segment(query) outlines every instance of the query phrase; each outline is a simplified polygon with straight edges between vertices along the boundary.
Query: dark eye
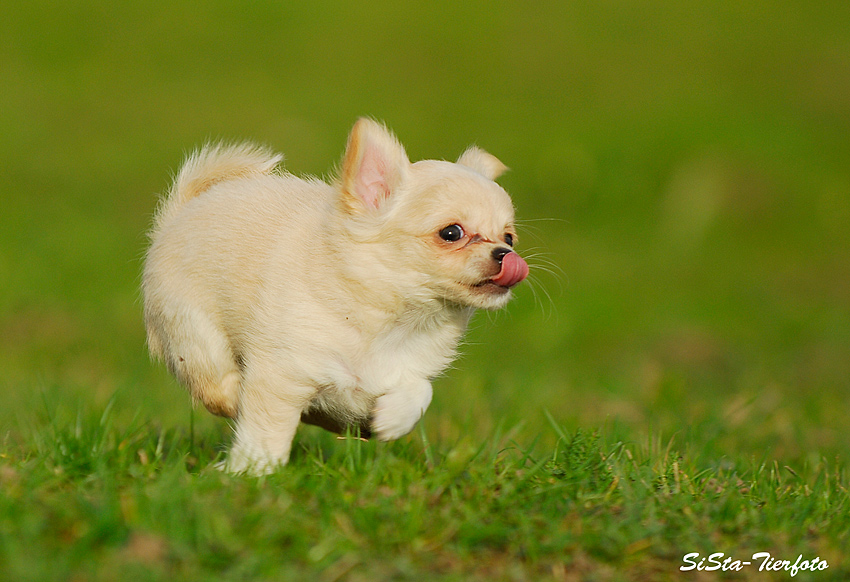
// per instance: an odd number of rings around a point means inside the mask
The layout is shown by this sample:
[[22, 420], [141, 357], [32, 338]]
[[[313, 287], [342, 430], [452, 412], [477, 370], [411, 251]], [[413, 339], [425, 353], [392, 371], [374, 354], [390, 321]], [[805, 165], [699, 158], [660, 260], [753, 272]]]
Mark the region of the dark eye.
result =
[[514, 243], [513, 235], [509, 233], [504, 234], [504, 241], [508, 246], [513, 247]]
[[463, 238], [464, 234], [463, 228], [457, 224], [452, 224], [440, 230], [438, 234], [444, 240], [450, 242], [455, 242]]

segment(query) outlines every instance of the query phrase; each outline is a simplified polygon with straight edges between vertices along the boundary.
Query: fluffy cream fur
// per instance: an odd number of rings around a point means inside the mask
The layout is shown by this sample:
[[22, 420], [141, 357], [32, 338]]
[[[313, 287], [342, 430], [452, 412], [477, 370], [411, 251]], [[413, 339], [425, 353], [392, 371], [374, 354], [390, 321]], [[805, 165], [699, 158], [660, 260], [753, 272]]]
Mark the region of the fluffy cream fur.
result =
[[[477, 148], [469, 148], [455, 164], [436, 160], [410, 163], [402, 147], [384, 126], [362, 118], [351, 131], [338, 180], [332, 184], [276, 172], [281, 156], [251, 145], [209, 145], [188, 158], [156, 214], [142, 280], [149, 348], [210, 412], [235, 419], [235, 441], [225, 463], [228, 470], [265, 473], [287, 462], [296, 429], [301, 419], [337, 431], [353, 425], [386, 441], [409, 433], [431, 402], [431, 379], [447, 367], [475, 308], [500, 309], [510, 298], [510, 287], [524, 277], [528, 267], [517, 256], [506, 262], [515, 271], [505, 276], [502, 260], [514, 238], [514, 211], [508, 194], [492, 180], [506, 169], [495, 157]], [[448, 241], [444, 228], [454, 224], [462, 237]]]

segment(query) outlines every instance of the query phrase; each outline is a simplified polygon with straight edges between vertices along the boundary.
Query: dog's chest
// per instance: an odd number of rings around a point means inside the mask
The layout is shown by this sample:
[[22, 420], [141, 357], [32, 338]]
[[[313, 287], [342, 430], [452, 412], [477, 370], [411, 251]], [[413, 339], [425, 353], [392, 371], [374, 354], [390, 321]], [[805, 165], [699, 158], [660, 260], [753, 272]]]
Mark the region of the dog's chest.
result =
[[335, 405], [353, 411], [360, 411], [371, 406], [375, 398], [390, 391], [403, 390], [405, 386], [431, 379], [445, 369], [454, 357], [456, 346], [462, 330], [453, 325], [435, 329], [407, 331], [397, 330], [367, 340], [360, 336], [345, 350], [329, 353], [317, 382], [321, 387], [321, 398], [333, 400]]
[[450, 362], [454, 356], [458, 334], [433, 332], [429, 333], [388, 334], [369, 342], [354, 346], [347, 354], [339, 353], [335, 354], [327, 369], [330, 373], [329, 382], [339, 387], [357, 388], [372, 396], [377, 396], [397, 386], [412, 381], [431, 378], [439, 374]]

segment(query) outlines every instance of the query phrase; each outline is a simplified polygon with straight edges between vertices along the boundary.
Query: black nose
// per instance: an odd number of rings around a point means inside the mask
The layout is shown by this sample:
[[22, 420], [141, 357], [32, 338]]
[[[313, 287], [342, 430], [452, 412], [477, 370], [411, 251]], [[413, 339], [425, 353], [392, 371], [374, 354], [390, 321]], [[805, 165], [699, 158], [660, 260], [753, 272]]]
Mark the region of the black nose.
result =
[[499, 247], [494, 249], [492, 253], [492, 258], [497, 262], [501, 263], [504, 257], [509, 253], [514, 252], [510, 249], [505, 247]]

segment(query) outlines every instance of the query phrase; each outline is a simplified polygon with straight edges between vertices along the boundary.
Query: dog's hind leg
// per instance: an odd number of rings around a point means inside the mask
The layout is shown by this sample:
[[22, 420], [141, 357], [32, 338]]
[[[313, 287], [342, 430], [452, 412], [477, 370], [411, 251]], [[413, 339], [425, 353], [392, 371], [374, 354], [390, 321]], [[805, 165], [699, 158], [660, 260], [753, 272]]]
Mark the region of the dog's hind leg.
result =
[[237, 416], [242, 375], [239, 357], [234, 352], [228, 337], [206, 314], [196, 309], [185, 308], [173, 310], [170, 317], [160, 312], [159, 322], [148, 322], [151, 349], [162, 357], [172, 373], [188, 390], [194, 399], [201, 402], [209, 411], [216, 415], [233, 418]]

